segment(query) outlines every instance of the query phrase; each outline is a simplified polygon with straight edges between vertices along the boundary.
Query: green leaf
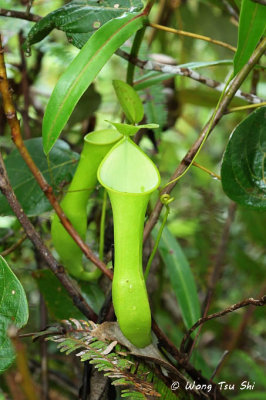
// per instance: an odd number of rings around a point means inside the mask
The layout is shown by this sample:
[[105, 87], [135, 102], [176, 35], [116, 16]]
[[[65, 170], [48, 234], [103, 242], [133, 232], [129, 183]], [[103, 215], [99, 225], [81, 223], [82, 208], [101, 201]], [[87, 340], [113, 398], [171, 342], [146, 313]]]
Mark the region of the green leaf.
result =
[[262, 107], [255, 111], [239, 124], [233, 132], [231, 136], [223, 157], [221, 172], [221, 176], [223, 189], [227, 196], [239, 204], [261, 210], [266, 210], [265, 160], [266, 142], [266, 107]]
[[47, 106], [43, 122], [43, 132], [44, 150], [47, 155], [56, 141], [69, 118], [75, 106], [82, 95], [105, 64], [115, 51], [134, 33], [144, 25], [146, 17], [142, 15], [131, 14], [120, 18], [109, 21], [94, 34], [88, 41], [60, 78], [55, 87]]
[[152, 124], [132, 125], [121, 123], [112, 122], [107, 120], [105, 121], [107, 122], [114, 126], [122, 135], [127, 136], [132, 136], [136, 134], [139, 130], [144, 128], [151, 129], [155, 129], [159, 127], [159, 125], [157, 124]]
[[74, 0], [69, 2], [69, 3], [47, 15], [34, 25], [28, 35], [25, 46], [29, 47], [33, 44], [39, 42], [44, 38], [55, 28], [59, 29], [65, 32], [69, 41], [78, 48], [82, 48], [94, 32], [110, 20], [121, 16], [122, 14], [127, 13], [137, 12], [141, 10], [143, 6], [142, 0], [104, 0], [100, 1], [90, 0]]
[[[60, 320], [72, 318], [80, 319], [84, 319], [84, 315], [75, 307], [66, 290], [52, 272], [47, 269], [42, 269], [34, 272], [34, 277], [43, 296], [50, 315], [54, 320]], [[83, 282], [80, 286], [83, 295], [92, 309], [97, 313], [98, 313], [104, 301], [104, 295], [99, 286], [93, 283]]]
[[[200, 305], [197, 293], [196, 285], [187, 259], [176, 239], [166, 227], [165, 227], [162, 234], [158, 249], [161, 256], [168, 271], [168, 272], [172, 287], [174, 291], [179, 304], [183, 320], [186, 327], [188, 330], [200, 317]], [[152, 234], [154, 239], [155, 239], [158, 233], [158, 228], [155, 227]]]
[[236, 75], [249, 59], [251, 55], [255, 49], [260, 39], [264, 33], [266, 25], [266, 6], [249, 0], [242, 0], [241, 6], [239, 26], [238, 33], [238, 41], [237, 50], [235, 54], [234, 61], [234, 75]]
[[124, 82], [119, 80], [113, 80], [113, 84], [117, 97], [124, 112], [126, 117], [131, 124], [136, 124], [140, 122], [143, 118], [144, 114], [144, 110], [141, 99], [134, 89], [131, 86]]
[[26, 325], [28, 318], [28, 306], [26, 296], [23, 287], [6, 262], [3, 257], [0, 256], [0, 374], [4, 371], [11, 365], [15, 358], [15, 355], [9, 337], [8, 339], [7, 330], [10, 325], [14, 325], [19, 329]]
[[[5, 163], [8, 175], [12, 186], [18, 199], [27, 215], [32, 216], [39, 215], [44, 212], [51, 210], [52, 208], [49, 202], [16, 148], [5, 158]], [[79, 155], [70, 150], [68, 145], [60, 139], [49, 156], [49, 166], [46, 158], [43, 153], [42, 138], [35, 138], [25, 141], [26, 146], [35, 163], [54, 190], [57, 191], [60, 185], [63, 181], [67, 182], [71, 181], [75, 171]], [[0, 193], [0, 215], [14, 215], [4, 196]]]

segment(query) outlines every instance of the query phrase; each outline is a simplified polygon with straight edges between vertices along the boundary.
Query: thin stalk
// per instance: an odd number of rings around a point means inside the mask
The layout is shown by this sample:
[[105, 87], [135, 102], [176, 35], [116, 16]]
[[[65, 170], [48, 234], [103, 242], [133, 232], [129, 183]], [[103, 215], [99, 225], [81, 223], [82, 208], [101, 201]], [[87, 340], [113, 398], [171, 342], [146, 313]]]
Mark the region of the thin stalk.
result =
[[100, 234], [99, 253], [99, 258], [102, 262], [103, 261], [104, 249], [105, 229], [106, 209], [107, 203], [107, 192], [108, 191], [104, 190], [103, 201], [101, 217], [100, 226]]
[[170, 211], [170, 209], [168, 205], [166, 205], [166, 211], [160, 228], [154, 245], [152, 252], [150, 256], [145, 270], [144, 277], [145, 281], [147, 280], [150, 270], [152, 262], [157, 251], [158, 246], [162, 235], [163, 230], [167, 221], [168, 216]]
[[264, 106], [266, 106], [266, 102], [261, 102], [263, 103], [256, 104], [252, 104], [243, 106], [233, 107], [228, 109], [228, 113], [239, 111], [244, 111], [250, 109], [256, 108]]
[[221, 177], [208, 169], [200, 164], [194, 161], [193, 163], [193, 167], [194, 166], [202, 170], [210, 175], [210, 176], [219, 180], [221, 180]]
[[27, 237], [26, 235], [23, 235], [19, 240], [10, 247], [2, 252], [3, 253], [0, 253], [1, 256], [4, 257], [10, 254], [14, 251], [24, 242]]
[[145, 15], [149, 15], [150, 12], [156, 0], [148, 0], [145, 8], [143, 12]]
[[194, 33], [176, 29], [161, 25], [154, 23], [149, 23], [149, 26], [156, 29], [165, 31], [171, 33], [177, 34], [183, 36], [190, 37], [196, 39], [202, 40], [228, 49], [234, 52], [236, 52], [236, 48], [233, 46], [227, 43], [217, 40], [201, 35]]
[[163, 194], [160, 198], [161, 203], [166, 206], [166, 211], [160, 228], [156, 239], [154, 247], [148, 261], [144, 275], [144, 279], [146, 280], [148, 276], [151, 266], [152, 262], [157, 250], [162, 234], [164, 228], [169, 214], [170, 212], [169, 204], [174, 200], [174, 197], [169, 197], [171, 196], [167, 194]]

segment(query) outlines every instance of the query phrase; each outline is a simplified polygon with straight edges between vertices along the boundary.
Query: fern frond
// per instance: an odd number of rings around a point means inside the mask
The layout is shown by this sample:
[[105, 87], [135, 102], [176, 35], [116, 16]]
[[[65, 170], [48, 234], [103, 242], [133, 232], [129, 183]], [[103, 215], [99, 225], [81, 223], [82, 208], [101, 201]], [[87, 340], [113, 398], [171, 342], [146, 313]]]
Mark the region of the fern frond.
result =
[[121, 386], [121, 396], [133, 400], [162, 398], [165, 400], [176, 400], [176, 396], [156, 375], [152, 370], [151, 365], [147, 366], [144, 362], [140, 362], [135, 360], [134, 356], [128, 354], [125, 348], [124, 348], [115, 341], [104, 342], [93, 336], [92, 331], [98, 326], [92, 322], [80, 321], [72, 319], [67, 321], [63, 321], [65, 326], [64, 334], [50, 336], [46, 339], [57, 343], [59, 350], [68, 354], [75, 352], [76, 356], [80, 357], [82, 362], [89, 361], [99, 371], [103, 373], [111, 379], [113, 386]]

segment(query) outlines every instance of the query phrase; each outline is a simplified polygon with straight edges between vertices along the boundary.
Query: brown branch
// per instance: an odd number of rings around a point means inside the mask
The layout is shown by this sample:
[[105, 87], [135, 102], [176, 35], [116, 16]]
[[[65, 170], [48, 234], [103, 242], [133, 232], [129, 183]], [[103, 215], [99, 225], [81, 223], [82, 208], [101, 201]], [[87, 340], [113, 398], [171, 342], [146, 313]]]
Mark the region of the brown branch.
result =
[[0, 16], [8, 17], [13, 18], [22, 19], [34, 22], [37, 22], [41, 20], [42, 18], [41, 16], [34, 14], [26, 12], [20, 11], [11, 10], [2, 8], [0, 8]]
[[[208, 77], [204, 76], [200, 74], [196, 71], [192, 69], [175, 65], [164, 64], [149, 60], [144, 61], [139, 59], [120, 49], [119, 48], [116, 52], [117, 55], [127, 60], [131, 63], [135, 65], [144, 70], [160, 72], [166, 74], [170, 74], [182, 76], [187, 77], [198, 82], [207, 86], [219, 92], [224, 92], [225, 84], [212, 79]], [[248, 102], [258, 104], [263, 102], [264, 100], [253, 94], [244, 92], [240, 90], [236, 90], [234, 96], [244, 100]]]
[[186, 354], [180, 352], [167, 336], [163, 333], [154, 320], [152, 320], [152, 329], [159, 341], [159, 344], [177, 361], [178, 365], [178, 369], [184, 369], [190, 377], [194, 380], [199, 384], [204, 385], [212, 384], [212, 389], [209, 394], [208, 392], [209, 398], [216, 400], [227, 400], [224, 396], [219, 390], [218, 386], [213, 382], [204, 377], [194, 366], [190, 364], [187, 360]]
[[0, 253], [1, 256], [4, 257], [10, 254], [14, 251], [24, 242], [27, 237], [26, 235], [23, 235], [19, 240], [7, 249]]
[[[231, 355], [232, 355], [233, 351], [238, 345], [240, 339], [243, 338], [244, 333], [251, 319], [256, 308], [251, 305], [247, 307], [247, 308], [243, 314], [242, 319], [238, 327], [230, 336], [230, 341], [225, 345], [228, 350], [229, 353], [227, 357], [222, 360], [217, 369], [216, 374], [217, 375], [220, 373], [225, 364], [229, 360]], [[266, 291], [266, 285], [264, 284], [261, 289], [258, 297], [264, 296], [264, 295]]]
[[206, 322], [212, 319], [221, 317], [238, 309], [245, 307], [249, 305], [258, 306], [264, 306], [266, 303], [266, 295], [259, 298], [261, 299], [256, 300], [252, 298], [250, 298], [246, 299], [227, 308], [221, 311], [199, 319], [188, 331], [184, 337], [181, 344], [180, 348], [182, 352], [184, 351], [184, 347], [186, 342], [194, 331], [196, 329], [201, 325]]
[[[210, 134], [223, 116], [228, 106], [239, 88], [252, 69], [257, 63], [266, 50], [266, 38], [259, 45], [250, 58], [248, 62], [241, 70], [232, 81], [224, 97], [219, 106], [214, 118], [209, 121], [213, 122], [208, 122], [203, 129], [198, 139], [196, 140], [183, 159], [172, 176], [171, 181], [176, 179], [182, 175], [186, 170], [199, 150], [201, 145], [205, 138], [205, 136]], [[159, 218], [163, 205], [160, 200], [158, 200], [153, 211], [152, 212], [148, 221], [145, 226], [144, 233], [144, 242], [148, 237]], [[176, 181], [166, 187], [162, 192], [162, 194], [170, 194], [176, 184]]]
[[89, 306], [77, 287], [73, 284], [71, 279], [65, 273], [63, 266], [59, 265], [52, 255], [47, 247], [45, 246], [36, 230], [24, 212], [14, 193], [9, 181], [1, 153], [0, 154], [0, 190], [6, 198], [9, 204], [28, 237], [34, 245], [42, 258], [51, 270], [60, 281], [67, 291], [77, 308], [89, 319], [96, 321], [97, 316]]
[[26, 14], [29, 15], [31, 8], [33, 4], [33, 1], [35, 0], [28, 0], [28, 4], [26, 10]]
[[93, 252], [80, 237], [70, 222], [65, 215], [53, 192], [52, 187], [47, 182], [42, 174], [34, 162], [25, 145], [22, 138], [19, 121], [18, 121], [14, 105], [8, 83], [3, 53], [4, 53], [0, 36], [0, 91], [2, 95], [5, 114], [11, 130], [12, 139], [24, 160], [34, 176], [37, 182], [51, 204], [59, 218], [63, 226], [81, 249], [87, 258], [91, 260], [109, 279], [112, 279], [113, 274], [99, 258], [95, 256]]
[[222, 365], [227, 356], [228, 356], [229, 352], [228, 350], [225, 350], [220, 359], [215, 369], [212, 374], [210, 379], [213, 380], [214, 378], [217, 374], [221, 365]]
[[266, 0], [252, 0], [253, 2], [266, 6]]
[[144, 14], [148, 16], [156, 0], [148, 0], [147, 4], [143, 12]]
[[31, 138], [31, 131], [29, 121], [29, 108], [30, 104], [29, 85], [27, 70], [27, 66], [25, 54], [23, 50], [23, 41], [24, 43], [23, 34], [21, 30], [19, 33], [19, 47], [21, 62], [21, 75], [22, 73], [21, 85], [23, 94], [24, 106], [22, 112], [25, 138], [27, 139]]
[[222, 0], [222, 2], [225, 8], [229, 14], [230, 15], [238, 22], [239, 18], [239, 17], [236, 11], [227, 0]]
[[[166, 5], [167, 7], [168, 5], [166, 0], [160, 0], [159, 2], [157, 16], [156, 14], [155, 20], [153, 17], [154, 22], [159, 24], [162, 21]], [[150, 49], [152, 43], [156, 35], [157, 31], [152, 29], [147, 39], [148, 48]]]

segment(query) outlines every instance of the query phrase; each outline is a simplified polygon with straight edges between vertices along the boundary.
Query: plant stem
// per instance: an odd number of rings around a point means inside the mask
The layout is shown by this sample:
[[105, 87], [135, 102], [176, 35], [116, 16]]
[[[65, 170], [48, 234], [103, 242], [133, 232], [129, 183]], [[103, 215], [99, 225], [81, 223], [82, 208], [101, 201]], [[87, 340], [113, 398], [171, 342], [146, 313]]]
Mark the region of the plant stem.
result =
[[222, 2], [226, 9], [229, 14], [230, 15], [234, 18], [237, 23], [239, 19], [239, 17], [236, 11], [227, 0], [222, 0]]
[[210, 176], [219, 180], [221, 180], [221, 177], [208, 169], [200, 164], [194, 161], [193, 161], [192, 165], [202, 170], [210, 175]]
[[154, 23], [149, 23], [149, 26], [153, 28], [175, 34], [193, 38], [201, 40], [215, 44], [228, 49], [234, 52], [237, 51], [235, 47], [227, 43], [217, 40], [201, 35], [194, 33], [176, 29], [161, 25]]
[[143, 12], [145, 15], [149, 15], [150, 12], [152, 8], [155, 3], [156, 0], [148, 0], [145, 8]]
[[166, 211], [161, 225], [155, 242], [154, 247], [148, 261], [145, 271], [144, 275], [144, 279], [147, 280], [150, 270], [152, 262], [156, 253], [158, 247], [162, 234], [164, 228], [167, 221], [168, 216], [170, 211], [170, 209], [168, 205], [166, 205]]
[[203, 376], [200, 371], [199, 371], [192, 365], [186, 360], [186, 355], [180, 352], [176, 347], [171, 341], [168, 336], [165, 335], [158, 326], [155, 320], [153, 318], [152, 323], [152, 328], [158, 339], [161, 346], [177, 361], [178, 365], [178, 370], [184, 369], [189, 376], [198, 383], [205, 385], [212, 384], [212, 389], [209, 394], [209, 398], [215, 400], [225, 400], [226, 398], [222, 392], [218, 389], [218, 385]]
[[227, 112], [230, 113], [232, 112], [243, 111], [251, 109], [258, 108], [264, 106], [266, 106], [266, 102], [264, 102], [257, 104], [253, 104], [242, 106], [229, 108]]
[[19, 240], [10, 247], [2, 252], [3, 253], [0, 253], [1, 256], [4, 257], [8, 255], [14, 251], [24, 242], [27, 237], [26, 235], [23, 235]]
[[[187, 77], [191, 79], [207, 86], [222, 93], [225, 87], [225, 84], [212, 79], [208, 77], [204, 76], [200, 74], [195, 70], [187, 67], [165, 64], [160, 63], [149, 60], [142, 61], [136, 57], [131, 57], [131, 55], [124, 51], [119, 48], [116, 52], [117, 55], [127, 60], [146, 71], [154, 71], [163, 73], [168, 80], [171, 73], [173, 76], [177, 75]], [[262, 103], [264, 100], [253, 94], [249, 93], [242, 92], [241, 90], [237, 90], [234, 94], [235, 96], [245, 100], [246, 101], [252, 103]]]
[[100, 226], [100, 234], [99, 253], [99, 258], [102, 262], [103, 261], [104, 249], [105, 228], [106, 209], [107, 203], [107, 192], [104, 188], [103, 200], [101, 217]]
[[210, 315], [199, 319], [189, 330], [184, 337], [182, 341], [180, 349], [183, 351], [186, 342], [194, 330], [202, 324], [212, 319], [216, 318], [221, 317], [240, 308], [241, 308], [245, 307], [249, 305], [260, 306], [264, 306], [266, 303], [266, 296], [264, 296], [257, 300], [256, 300], [252, 298], [245, 299], [240, 302], [233, 305], [219, 312]]
[[41, 16], [26, 12], [20, 11], [11, 10], [2, 8], [0, 8], [0, 16], [8, 17], [13, 18], [22, 19], [30, 21], [37, 22], [41, 20], [42, 18]]

